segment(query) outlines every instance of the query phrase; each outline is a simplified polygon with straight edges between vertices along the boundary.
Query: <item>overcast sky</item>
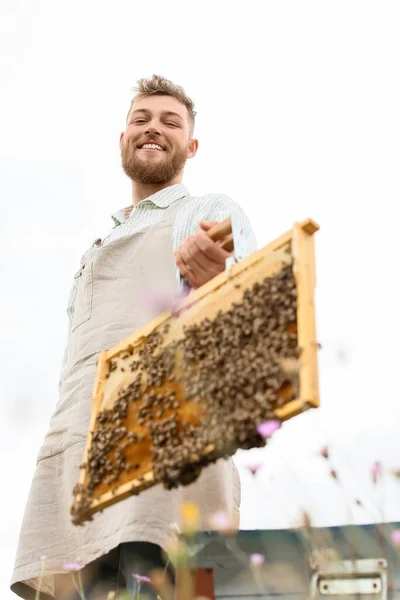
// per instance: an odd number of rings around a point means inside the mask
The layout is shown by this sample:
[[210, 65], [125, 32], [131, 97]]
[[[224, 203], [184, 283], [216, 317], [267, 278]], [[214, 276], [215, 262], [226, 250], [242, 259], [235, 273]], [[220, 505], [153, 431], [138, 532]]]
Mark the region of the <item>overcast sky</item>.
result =
[[[293, 222], [310, 216], [322, 226], [316, 237], [317, 267], [317, 322], [320, 351], [321, 408], [286, 423], [268, 448], [238, 454], [243, 486], [242, 528], [288, 527], [298, 523], [303, 507], [309, 510], [316, 525], [400, 519], [400, 484], [389, 472], [400, 467], [399, 343], [398, 225], [400, 138], [399, 30], [400, 11], [398, 2], [340, 1], [150, 1], [137, 3], [126, 0], [0, 0], [0, 266], [1, 270], [0, 323], [0, 437], [3, 478], [12, 484], [2, 496], [0, 530], [1, 598], [12, 598], [7, 591], [21, 520], [37, 454], [57, 399], [58, 376], [67, 333], [66, 305], [70, 284], [84, 250], [111, 227], [110, 213], [130, 203], [129, 182], [121, 171], [118, 143], [135, 81], [157, 72], [184, 86], [196, 103], [199, 153], [187, 167], [185, 182], [193, 194], [221, 191], [240, 203], [248, 213], [260, 247], [290, 228]], [[332, 460], [344, 483], [341, 487], [329, 477], [327, 464], [316, 454], [326, 442], [332, 447]], [[384, 486], [373, 488], [369, 471], [375, 459], [385, 462]], [[254, 480], [244, 466], [255, 461], [265, 465]], [[362, 499], [364, 507], [354, 506], [354, 498]]]

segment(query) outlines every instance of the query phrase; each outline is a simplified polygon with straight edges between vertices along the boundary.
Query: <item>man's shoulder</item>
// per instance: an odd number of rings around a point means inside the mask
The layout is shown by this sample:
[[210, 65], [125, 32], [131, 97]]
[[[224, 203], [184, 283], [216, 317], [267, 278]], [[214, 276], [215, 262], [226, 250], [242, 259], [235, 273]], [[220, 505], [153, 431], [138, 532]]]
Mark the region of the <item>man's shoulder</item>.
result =
[[202, 202], [206, 201], [215, 202], [223, 202], [225, 201], [230, 202], [234, 202], [231, 197], [225, 194], [218, 192], [210, 192], [200, 195], [190, 196], [190, 197], [189, 201], [193, 201]]
[[202, 195], [190, 196], [186, 205], [186, 209], [191, 212], [194, 211], [205, 212], [223, 208], [230, 208], [239, 207], [240, 205], [228, 195], [218, 192], [210, 192]]

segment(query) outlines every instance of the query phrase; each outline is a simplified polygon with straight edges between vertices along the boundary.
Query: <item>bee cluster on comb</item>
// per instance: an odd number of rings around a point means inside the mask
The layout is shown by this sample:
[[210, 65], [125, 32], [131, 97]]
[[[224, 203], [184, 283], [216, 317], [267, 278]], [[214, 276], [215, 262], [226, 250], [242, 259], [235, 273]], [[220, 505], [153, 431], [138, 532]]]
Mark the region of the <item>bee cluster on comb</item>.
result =
[[[292, 262], [287, 262], [275, 273], [242, 290], [240, 282], [235, 284], [237, 301], [233, 302], [228, 310], [219, 310], [214, 318], [204, 318], [200, 322], [183, 326], [183, 335], [178, 339], [163, 343], [170, 324], [159, 328], [149, 335], [135, 355], [132, 346], [116, 360], [109, 360], [106, 378], [118, 371], [125, 379], [112, 406], [98, 411], [85, 463], [86, 481], [74, 488], [75, 501], [71, 511], [74, 523], [78, 524], [88, 519], [87, 510], [93, 500], [109, 489], [114, 492], [123, 483], [136, 478], [136, 485], [132, 486], [131, 493], [138, 493], [151, 483], [161, 483], [168, 489], [195, 482], [204, 467], [222, 457], [233, 455], [238, 448], [246, 449], [265, 445], [265, 441], [256, 430], [258, 424], [275, 417], [277, 408], [297, 397], [299, 393], [297, 371], [287, 368], [287, 364], [297, 364], [300, 353], [297, 336], [297, 291]], [[150, 470], [152, 474], [151, 481], [143, 476]]]
[[264, 446], [270, 426], [319, 405], [318, 370], [314, 300], [315, 278], [314, 233], [320, 228], [313, 220], [307, 219], [262, 248], [199, 288], [168, 312], [161, 314], [114, 347], [100, 353], [94, 390], [92, 415], [79, 482], [74, 489], [74, 501], [71, 511], [73, 523], [80, 524], [91, 519], [94, 513], [158, 483], [169, 489], [195, 482], [204, 467], [241, 449]]

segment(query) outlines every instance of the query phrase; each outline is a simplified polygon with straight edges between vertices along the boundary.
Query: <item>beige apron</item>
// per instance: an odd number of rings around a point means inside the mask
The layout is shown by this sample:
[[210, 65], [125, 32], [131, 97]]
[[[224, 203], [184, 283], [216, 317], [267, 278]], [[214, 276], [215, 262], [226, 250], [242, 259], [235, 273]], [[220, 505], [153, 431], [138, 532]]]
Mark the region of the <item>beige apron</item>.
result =
[[238, 520], [240, 497], [239, 477], [232, 460], [221, 460], [205, 469], [198, 480], [189, 486], [167, 491], [160, 485], [108, 508], [82, 527], [72, 526], [70, 515], [73, 488], [78, 480], [91, 412], [91, 397], [98, 353], [115, 345], [156, 316], [144, 299], [152, 290], [171, 298], [179, 292], [173, 255], [172, 231], [175, 215], [188, 196], [174, 201], [165, 211], [164, 218], [158, 223], [138, 232], [90, 249], [78, 274], [78, 285], [66, 366], [60, 388], [60, 397], [39, 455], [23, 521], [12, 582], [12, 590], [25, 599], [33, 598], [33, 588], [37, 588], [41, 569], [41, 557], [45, 557], [42, 591], [53, 596], [53, 574], [62, 572], [64, 563], [76, 562], [83, 566], [126, 541], [149, 541], [166, 549], [175, 536], [170, 524], [180, 522], [180, 504], [185, 501], [194, 501], [200, 508], [202, 529], [210, 529], [209, 519], [217, 511], [223, 511]]

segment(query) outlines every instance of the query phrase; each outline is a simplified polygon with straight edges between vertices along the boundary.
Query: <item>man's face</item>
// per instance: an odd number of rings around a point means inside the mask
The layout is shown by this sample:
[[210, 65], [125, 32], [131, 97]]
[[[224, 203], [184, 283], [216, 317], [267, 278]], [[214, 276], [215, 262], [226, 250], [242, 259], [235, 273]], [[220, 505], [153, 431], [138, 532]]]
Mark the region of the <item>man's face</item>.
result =
[[182, 173], [187, 159], [192, 157], [197, 153], [198, 141], [190, 138], [190, 125], [186, 107], [176, 99], [170, 96], [154, 95], [140, 98], [135, 101], [129, 114], [125, 132], [121, 134], [120, 145], [123, 169], [129, 178], [139, 183], [148, 184], [163, 184], [173, 180]]

